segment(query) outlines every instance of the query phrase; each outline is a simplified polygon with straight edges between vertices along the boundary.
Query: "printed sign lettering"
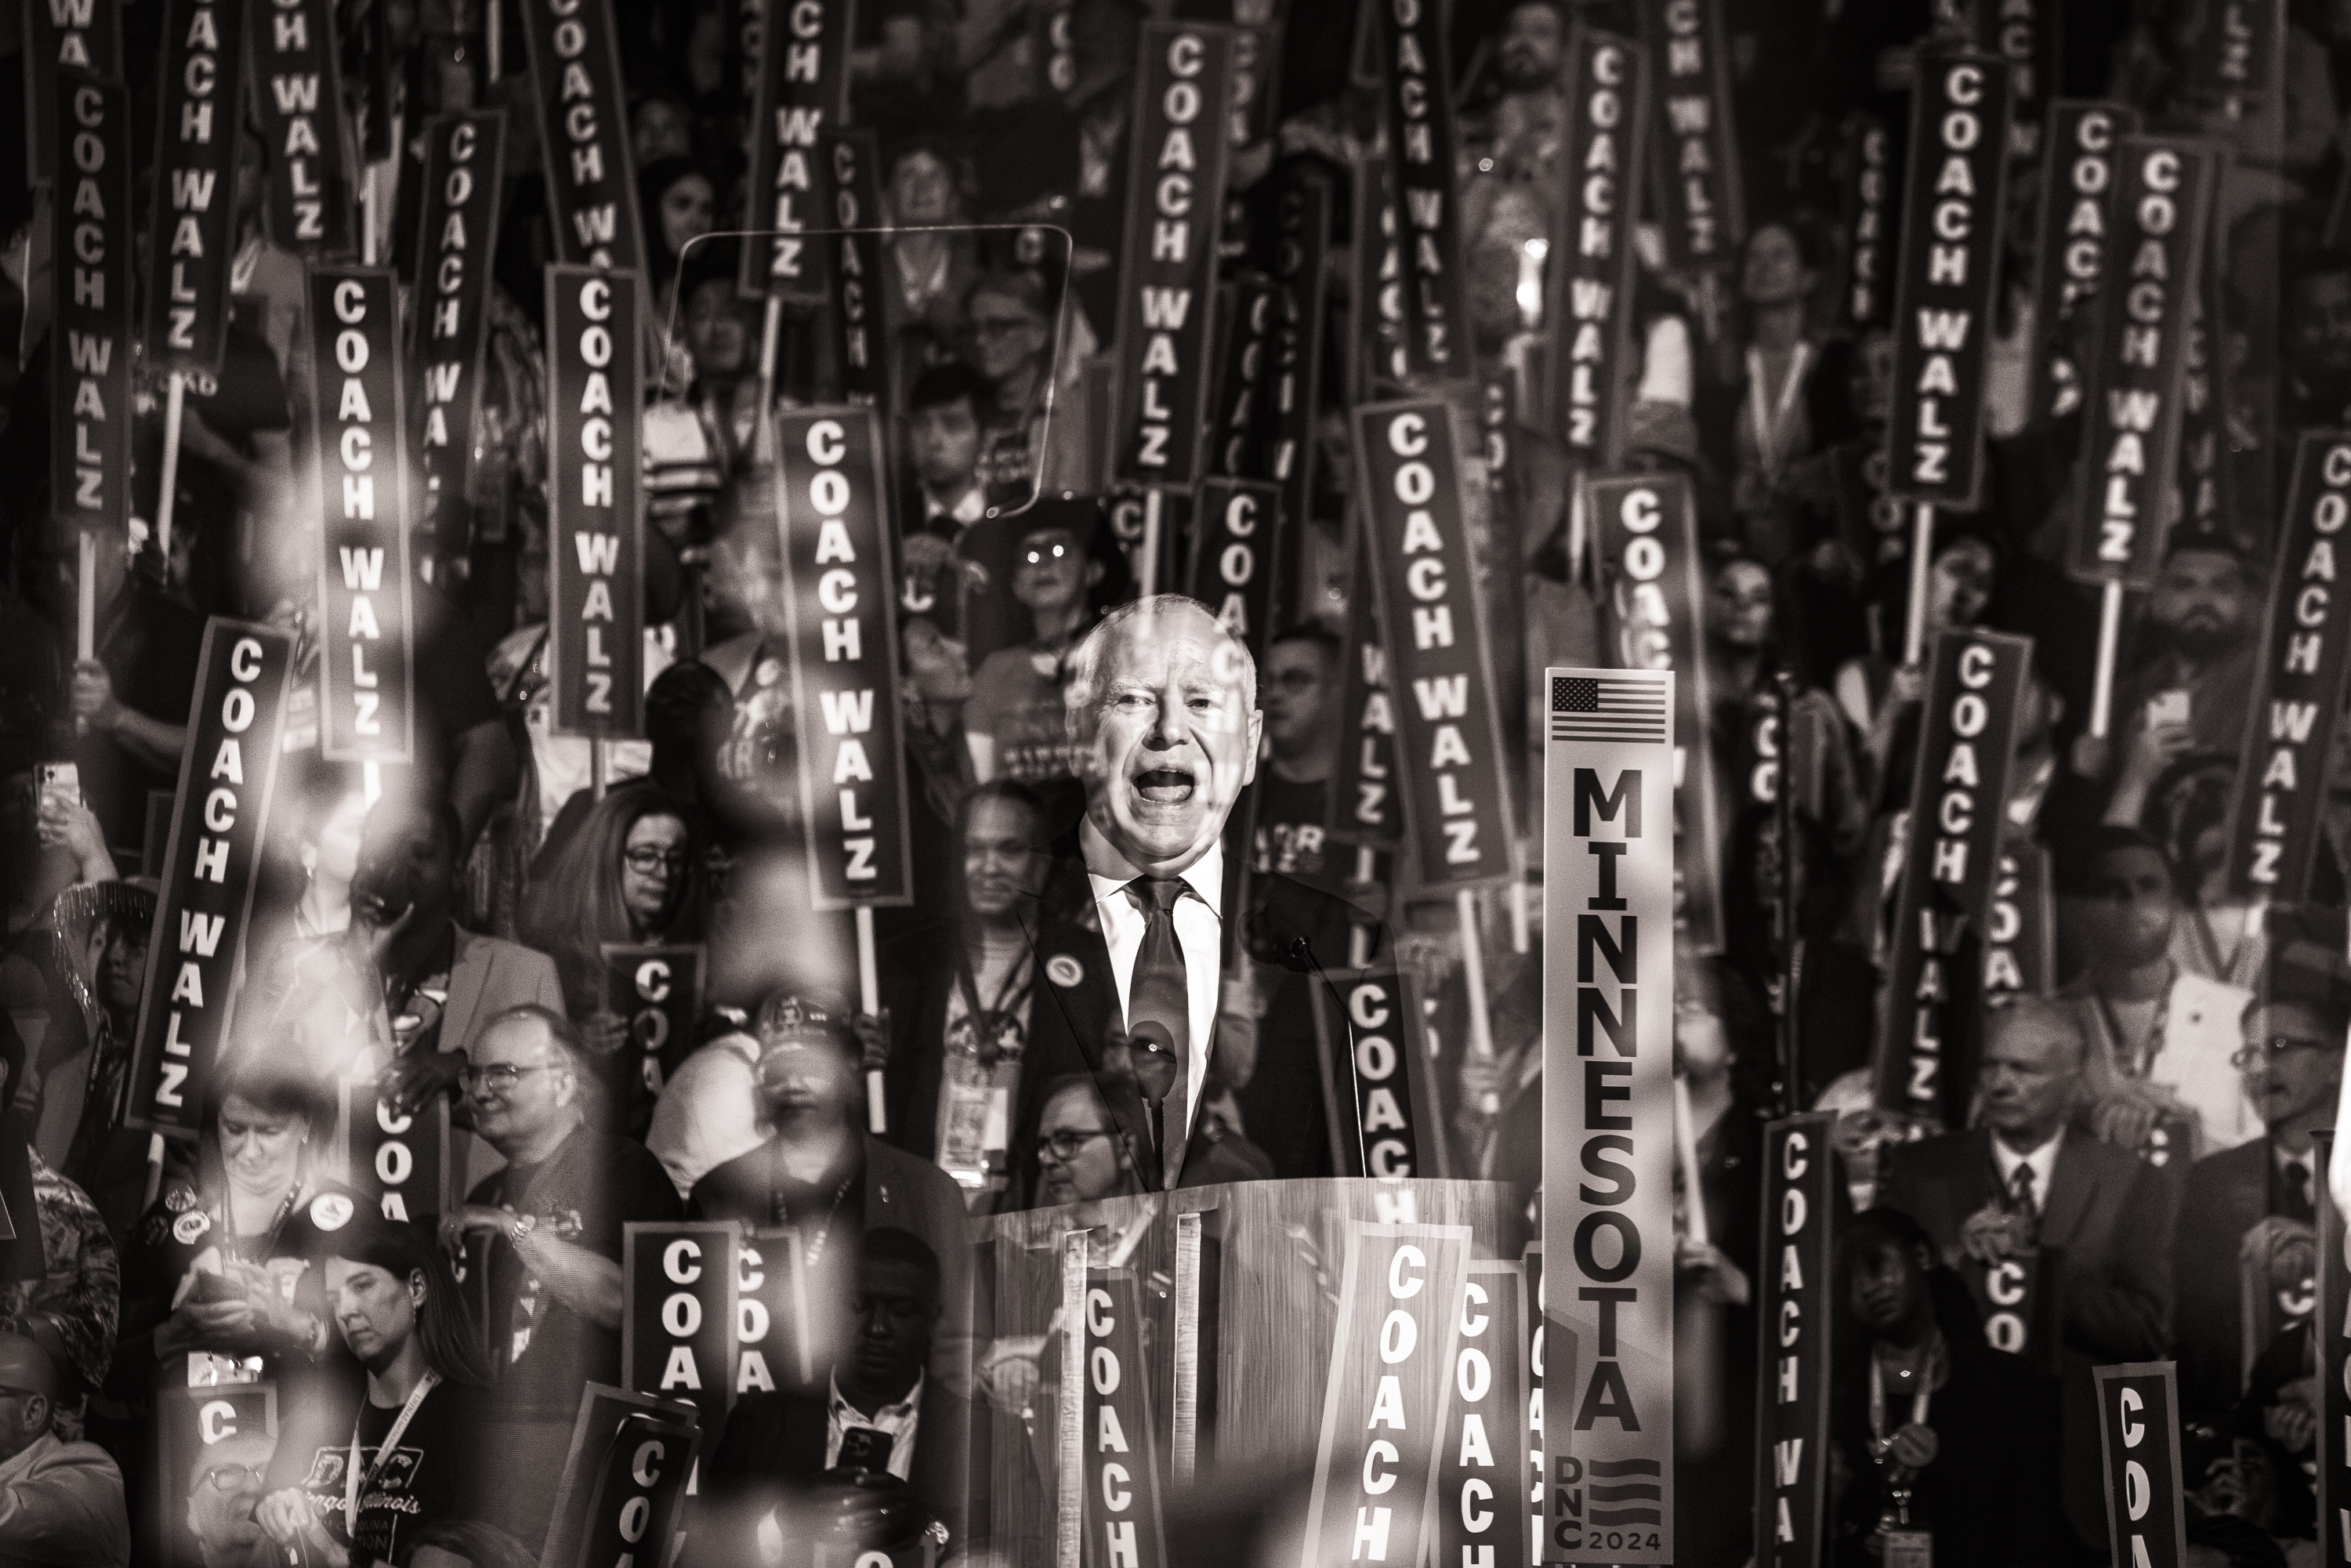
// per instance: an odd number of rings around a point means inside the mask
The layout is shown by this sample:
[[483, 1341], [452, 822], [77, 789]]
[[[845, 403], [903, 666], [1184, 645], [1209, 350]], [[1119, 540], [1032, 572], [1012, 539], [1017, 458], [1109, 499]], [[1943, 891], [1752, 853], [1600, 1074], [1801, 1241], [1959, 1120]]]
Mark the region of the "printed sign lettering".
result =
[[641, 421], [643, 371], [640, 284], [633, 276], [611, 277], [592, 267], [550, 265], [547, 272], [549, 385], [549, 667], [555, 732], [608, 737], [639, 736], [643, 727], [643, 643]]
[[[120, 84], [67, 68], [54, 77], [56, 122], [47, 129], [66, 155], [50, 206], [53, 308], [49, 353], [51, 418], [50, 515], [67, 528], [92, 530], [110, 539], [128, 538], [133, 413], [133, 257], [129, 95]], [[45, 9], [51, 0], [31, 0], [26, 15]]]

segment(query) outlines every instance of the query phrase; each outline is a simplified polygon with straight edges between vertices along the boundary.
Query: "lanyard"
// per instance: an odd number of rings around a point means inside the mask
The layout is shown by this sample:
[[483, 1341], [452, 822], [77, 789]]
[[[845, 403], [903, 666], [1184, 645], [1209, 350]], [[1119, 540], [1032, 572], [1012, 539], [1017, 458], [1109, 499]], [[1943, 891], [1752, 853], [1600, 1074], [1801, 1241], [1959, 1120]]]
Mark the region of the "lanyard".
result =
[[1809, 343], [1800, 340], [1792, 351], [1788, 369], [1771, 413], [1766, 417], [1761, 350], [1751, 347], [1746, 351], [1755, 437], [1759, 455], [1765, 473], [1776, 476], [1781, 467], [1781, 455], [1777, 450], [1779, 437], [1802, 384], [1809, 354]]
[[[1870, 1356], [1870, 1421], [1875, 1448], [1882, 1451], [1889, 1440], [1886, 1431], [1886, 1398], [1880, 1362], [1873, 1347]], [[1921, 1379], [1921, 1388], [1912, 1396], [1910, 1424], [1923, 1426], [1927, 1425], [1932, 1377], [1932, 1358], [1925, 1358], [1916, 1375]]]
[[345, 1529], [347, 1537], [356, 1542], [360, 1500], [376, 1482], [425, 1396], [441, 1381], [438, 1373], [428, 1369], [423, 1373], [378, 1449], [376, 1458], [362, 1477], [359, 1469], [360, 1453], [359, 1422], [355, 1420], [346, 1476], [346, 1497]]
[[2117, 1067], [2132, 1079], [2144, 1080], [2165, 1048], [2168, 1027], [2168, 1004], [2177, 972], [2166, 981], [2158, 997], [2146, 1039], [2135, 1046], [2128, 1038], [2108, 997], [2102, 991], [2093, 993], [2116, 1054]]
[[[277, 1209], [266, 1231], [260, 1233], [260, 1260], [266, 1262], [272, 1254], [284, 1225], [301, 1197], [307, 1183], [298, 1176]], [[244, 1258], [246, 1238], [234, 1231], [232, 1202], [225, 1192], [218, 1206], [217, 1219], [225, 1249], [233, 1256]]]
[[976, 1032], [984, 1018], [1006, 1012], [1024, 1003], [1033, 982], [1033, 954], [1025, 950], [1019, 954], [1000, 984], [994, 1006], [983, 1009], [967, 945], [957, 946], [956, 977]]

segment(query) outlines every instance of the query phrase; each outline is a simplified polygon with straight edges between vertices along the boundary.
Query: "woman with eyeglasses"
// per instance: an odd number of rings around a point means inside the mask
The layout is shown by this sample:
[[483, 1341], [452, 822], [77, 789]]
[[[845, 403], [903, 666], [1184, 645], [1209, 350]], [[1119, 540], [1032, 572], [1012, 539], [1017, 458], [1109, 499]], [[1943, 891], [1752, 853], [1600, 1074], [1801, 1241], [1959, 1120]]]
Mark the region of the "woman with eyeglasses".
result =
[[357, 1374], [336, 1337], [323, 1281], [324, 1261], [337, 1235], [373, 1207], [373, 1201], [318, 1174], [318, 1156], [334, 1130], [334, 1111], [319, 1084], [277, 1067], [272, 1050], [241, 1052], [221, 1086], [193, 1177], [169, 1176], [121, 1249], [121, 1305], [117, 1343], [105, 1385], [106, 1396], [139, 1411], [160, 1406], [158, 1391], [270, 1380], [285, 1410], [339, 1406], [352, 1398]]
[[305, 1481], [264, 1497], [254, 1516], [263, 1530], [305, 1568], [356, 1568], [406, 1560], [425, 1530], [446, 1521], [483, 1518], [487, 1500], [481, 1437], [491, 1414], [486, 1371], [473, 1322], [446, 1260], [423, 1228], [369, 1214], [335, 1238], [323, 1267], [339, 1339], [366, 1370], [365, 1394], [348, 1429], [325, 1434], [308, 1459]]
[[965, 308], [970, 329], [967, 361], [990, 384], [991, 407], [985, 411], [978, 473], [991, 504], [1019, 507], [1034, 497], [1089, 489], [1089, 447], [1082, 406], [1071, 387], [1055, 388], [1058, 310], [1043, 277], [1031, 269], [1004, 269], [985, 274], [968, 289]]
[[691, 824], [689, 808], [655, 785], [641, 783], [612, 789], [598, 803], [533, 884], [518, 924], [523, 941], [554, 958], [571, 1020], [580, 1034], [603, 1092], [607, 1129], [642, 1135], [653, 1099], [630, 1039], [628, 1021], [611, 1009], [605, 945], [689, 943], [703, 939], [705, 904], [701, 838]]

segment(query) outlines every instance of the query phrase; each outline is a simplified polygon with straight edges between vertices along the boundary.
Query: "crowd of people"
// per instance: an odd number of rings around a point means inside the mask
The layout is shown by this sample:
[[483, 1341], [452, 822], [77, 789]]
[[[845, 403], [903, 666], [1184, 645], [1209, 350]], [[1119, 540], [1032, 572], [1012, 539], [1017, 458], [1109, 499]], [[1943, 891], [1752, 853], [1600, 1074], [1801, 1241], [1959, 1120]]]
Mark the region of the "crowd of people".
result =
[[[47, 348], [46, 221], [31, 193], [0, 192], [0, 1142], [34, 1210], [0, 1243], [0, 1561], [487, 1567], [538, 1561], [584, 1389], [621, 1380], [625, 1227], [685, 1218], [790, 1228], [806, 1253], [814, 1378], [739, 1398], [705, 1436], [684, 1555], [695, 1564], [804, 1562], [809, 1541], [1021, 1562], [1037, 1545], [992, 1539], [986, 1414], [1059, 1397], [1042, 1341], [988, 1312], [988, 1218], [1186, 1187], [1364, 1175], [1334, 1109], [1320, 967], [1395, 967], [1408, 982], [1435, 1103], [1416, 1107], [1422, 1177], [1507, 1184], [1510, 1214], [1539, 1214], [1542, 1188], [1542, 671], [1622, 664], [1627, 614], [1578, 514], [1580, 470], [1537, 410], [1573, 172], [1563, 166], [1570, 39], [1579, 27], [1641, 35], [1622, 0], [1458, 0], [1451, 8], [1461, 257], [1475, 365], [1447, 381], [1398, 384], [1367, 349], [1377, 302], [1357, 298], [1378, 61], [1356, 47], [1357, 6], [1238, 0], [1222, 19], [1254, 29], [1254, 110], [1232, 155], [1225, 249], [1234, 277], [1270, 267], [1272, 192], [1319, 183], [1330, 193], [1305, 515], [1285, 517], [1277, 624], [1237, 629], [1138, 555], [1094, 374], [1113, 354], [1135, 46], [1156, 0], [893, 0], [859, 12], [849, 122], [877, 133], [886, 442], [913, 899], [873, 914], [870, 1001], [846, 913], [816, 912], [805, 830], [772, 422], [828, 398], [827, 311], [789, 309], [764, 366], [763, 304], [737, 287], [741, 246], [759, 246], [737, 5], [615, 0], [653, 318], [665, 325], [643, 410], [644, 734], [615, 742], [557, 732], [549, 664], [546, 164], [513, 7], [385, 6], [391, 92], [413, 133], [441, 112], [504, 106], [508, 149], [474, 462], [418, 536], [414, 762], [363, 771], [323, 759], [302, 263], [264, 231], [270, 152], [250, 128], [235, 193], [239, 307], [226, 362], [187, 399], [166, 542], [156, 538], [164, 399], [141, 382], [130, 537], [78, 542], [51, 521], [50, 444], [69, 439]], [[2034, 99], [2104, 98], [2226, 149], [2200, 391], [2217, 405], [2204, 468], [2225, 504], [2179, 507], [2152, 591], [2129, 596], [2106, 734], [2092, 734], [2098, 596], [2065, 572], [2085, 418], [2033, 370], [2068, 331], [2035, 319], [2043, 183], [2059, 176], [2022, 155], [2011, 178], [2001, 303], [1983, 387], [1990, 478], [1976, 510], [1937, 518], [1917, 598], [1906, 558], [1912, 513], [1880, 495], [1896, 333], [1882, 313], [1856, 321], [1855, 115], [1902, 141], [1917, 48], [1969, 35], [1947, 6], [1723, 0], [1744, 217], [1733, 266], [1672, 270], [1655, 224], [1639, 228], [1628, 468], [1687, 476], [1696, 499], [1711, 706], [1682, 788], [1717, 791], [1719, 942], [1685, 932], [1675, 962], [1674, 1063], [1690, 1111], [1695, 1191], [1677, 1191], [1680, 1561], [1736, 1565], [1751, 1552], [1762, 1132], [1793, 1110], [1835, 1114], [1854, 1213], [1839, 1230], [1826, 1557], [1872, 1563], [1895, 1506], [1954, 1564], [2104, 1562], [2108, 1551], [2091, 1368], [2177, 1363], [2191, 1563], [2314, 1563], [2319, 1407], [2312, 1285], [2351, 997], [2351, 726], [2336, 728], [2310, 904], [2266, 908], [2231, 892], [2227, 858], [2297, 438], [2351, 423], [2351, 11], [2284, 2], [2250, 99], [2203, 95], [2204, 5], [2065, 5], [2059, 56]], [[1430, 396], [1454, 405], [1524, 884], [1478, 899], [1468, 928], [1392, 843], [1351, 836], [1332, 785], [1364, 727], [1343, 699], [1368, 617], [1352, 411], [1379, 399]], [[2002, 850], [2040, 956], [2012, 994], [1985, 998], [1950, 1114], [1919, 1118], [1880, 1102], [1881, 989], [1919, 746], [1922, 672], [1906, 637], [1981, 627], [2032, 638]], [[202, 1137], [155, 1141], [123, 1122], [199, 652], [211, 618], [269, 622], [298, 639], [263, 870], [243, 933], [236, 1030], [207, 1085]], [[343, 1136], [354, 1104], [450, 1125], [446, 1191], [408, 1218], [382, 1214]], [[699, 946], [690, 1025], [650, 1044], [615, 1001], [611, 945]], [[187, 1471], [168, 1432], [193, 1391], [268, 1385], [269, 1433], [208, 1439]], [[2021, 1264], [2031, 1322], [1988, 1335], [1985, 1280]], [[156, 68], [157, 6], [121, 11], [126, 76]], [[1511, 389], [1519, 414], [1499, 448], [1474, 440], [1489, 385]], [[415, 203], [386, 205], [386, 259], [413, 256]], [[0, 164], [20, 151], [21, 105], [0, 104]]]

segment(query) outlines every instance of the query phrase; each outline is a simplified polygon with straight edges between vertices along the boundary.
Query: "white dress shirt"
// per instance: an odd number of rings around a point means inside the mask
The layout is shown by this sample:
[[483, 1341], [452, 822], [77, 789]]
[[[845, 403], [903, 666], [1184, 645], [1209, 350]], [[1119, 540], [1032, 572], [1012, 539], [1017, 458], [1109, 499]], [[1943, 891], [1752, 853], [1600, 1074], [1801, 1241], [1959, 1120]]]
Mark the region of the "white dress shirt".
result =
[[1992, 1151], [2004, 1197], [2012, 1191], [2017, 1167], [2029, 1166], [2032, 1171], [2032, 1195], [2037, 1212], [2045, 1212], [2049, 1200], [2055, 1160], [2064, 1137], [2062, 1125], [2048, 1140], [2029, 1153], [2021, 1155], [2014, 1152], [1995, 1133], [1991, 1138]]
[[863, 1427], [883, 1433], [892, 1439], [888, 1468], [891, 1474], [903, 1480], [909, 1479], [919, 1425], [919, 1408], [925, 1385], [925, 1376], [920, 1374], [904, 1399], [884, 1406], [869, 1416], [850, 1405], [841, 1392], [836, 1376], [830, 1381], [826, 1462], [828, 1470], [839, 1463], [846, 1432]]
[[[1181, 1139], [1186, 1140], [1201, 1098], [1220, 999], [1222, 847], [1220, 840], [1180, 876], [1197, 896], [1179, 899], [1171, 914], [1186, 967], [1190, 1036]], [[1081, 845], [1123, 1019], [1129, 1011], [1133, 974], [1148, 922], [1124, 889], [1141, 875], [1088, 819], [1081, 825]]]

